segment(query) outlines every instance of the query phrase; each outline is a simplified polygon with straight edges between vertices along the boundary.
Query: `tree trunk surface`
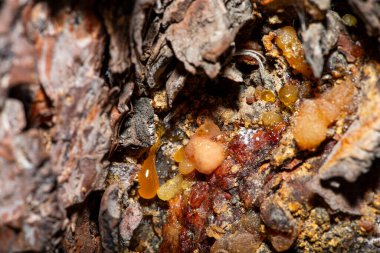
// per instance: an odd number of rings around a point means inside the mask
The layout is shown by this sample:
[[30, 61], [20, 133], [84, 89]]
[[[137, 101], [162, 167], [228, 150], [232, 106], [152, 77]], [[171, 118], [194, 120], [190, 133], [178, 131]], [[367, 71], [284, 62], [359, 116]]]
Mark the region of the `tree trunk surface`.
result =
[[374, 0], [324, 1], [308, 0], [169, 0], [52, 1], [2, 0], [0, 8], [0, 252], [260, 252], [380, 252], [380, 3]]

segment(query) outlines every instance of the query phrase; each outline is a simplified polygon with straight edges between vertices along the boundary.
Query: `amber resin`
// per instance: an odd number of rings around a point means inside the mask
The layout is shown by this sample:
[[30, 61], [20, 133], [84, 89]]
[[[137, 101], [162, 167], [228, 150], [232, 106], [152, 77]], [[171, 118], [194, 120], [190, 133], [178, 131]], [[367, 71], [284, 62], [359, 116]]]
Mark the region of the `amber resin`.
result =
[[273, 111], [267, 111], [269, 112], [264, 112], [262, 115], [262, 122], [264, 126], [265, 126], [271, 127], [279, 124], [284, 121], [281, 115]]
[[189, 142], [184, 149], [184, 154], [180, 153], [183, 152], [180, 150], [176, 152], [174, 159], [179, 161], [179, 172], [184, 175], [186, 175], [194, 171], [195, 169], [201, 173], [206, 174], [210, 174], [222, 163], [225, 158], [225, 153], [224, 146], [220, 143], [216, 142], [213, 138], [220, 134], [221, 132], [218, 126], [209, 119], [206, 119], [196, 132], [191, 138]]
[[155, 162], [156, 156], [156, 152], [160, 145], [160, 138], [150, 149], [148, 157], [144, 161], [140, 170], [138, 176], [139, 187], [138, 192], [141, 197], [146, 199], [150, 199], [155, 197], [158, 189], [159, 187], [159, 182], [156, 170]]
[[293, 105], [298, 99], [298, 89], [296, 85], [288, 84], [281, 87], [281, 89], [279, 91], [279, 98], [280, 100], [284, 105], [289, 106]]
[[287, 61], [292, 68], [297, 72], [307, 77], [312, 77], [312, 72], [310, 67], [307, 63], [305, 59], [304, 53], [303, 46], [300, 40], [298, 39], [297, 34], [294, 28], [290, 26], [286, 26], [277, 30], [276, 31], [276, 35], [275, 42], [277, 46], [281, 49], [284, 56]]
[[167, 181], [161, 186], [159, 188], [157, 192], [158, 197], [162, 200], [167, 201], [171, 199], [181, 192], [183, 179], [181, 174], [178, 174], [173, 178]]
[[272, 103], [275, 102], [276, 98], [275, 99], [275, 94], [270, 90], [266, 90], [268, 89], [261, 91], [261, 98], [263, 101]]
[[298, 115], [296, 118], [293, 133], [298, 146], [301, 149], [307, 149], [312, 150], [318, 147], [326, 138], [328, 127], [338, 119], [341, 114], [348, 111], [355, 92], [355, 85], [350, 81], [345, 81], [344, 83], [335, 86], [331, 89], [322, 94], [318, 99], [306, 99], [299, 108]]

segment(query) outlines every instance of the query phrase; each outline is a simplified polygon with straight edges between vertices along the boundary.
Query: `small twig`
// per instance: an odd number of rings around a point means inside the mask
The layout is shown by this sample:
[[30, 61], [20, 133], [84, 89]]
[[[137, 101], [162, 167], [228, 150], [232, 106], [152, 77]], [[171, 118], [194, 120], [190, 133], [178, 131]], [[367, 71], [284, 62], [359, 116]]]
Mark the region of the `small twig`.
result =
[[265, 79], [266, 73], [265, 75], [265, 70], [263, 62], [265, 62], [266, 58], [263, 55], [256, 51], [248, 49], [243, 49], [245, 50], [241, 50], [235, 53], [234, 55], [239, 56], [248, 56], [253, 58], [258, 62], [259, 66], [259, 70], [261, 78], [263, 83], [265, 83]]

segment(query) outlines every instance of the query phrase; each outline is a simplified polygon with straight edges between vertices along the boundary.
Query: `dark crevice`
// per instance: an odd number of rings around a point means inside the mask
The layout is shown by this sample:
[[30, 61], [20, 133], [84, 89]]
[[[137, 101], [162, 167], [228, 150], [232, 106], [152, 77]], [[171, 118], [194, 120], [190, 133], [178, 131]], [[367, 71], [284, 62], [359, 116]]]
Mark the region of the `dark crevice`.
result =
[[[365, 193], [371, 190], [374, 191], [379, 190], [380, 186], [380, 159], [376, 159], [372, 164], [371, 168], [370, 168], [368, 173], [363, 174], [358, 177], [356, 181], [352, 183], [347, 181], [341, 177], [334, 177], [327, 180], [321, 180], [321, 185], [325, 188], [332, 190], [336, 194], [342, 195], [347, 201], [353, 207], [357, 206], [360, 201], [365, 197]], [[336, 185], [339, 187], [334, 187], [331, 185]]]

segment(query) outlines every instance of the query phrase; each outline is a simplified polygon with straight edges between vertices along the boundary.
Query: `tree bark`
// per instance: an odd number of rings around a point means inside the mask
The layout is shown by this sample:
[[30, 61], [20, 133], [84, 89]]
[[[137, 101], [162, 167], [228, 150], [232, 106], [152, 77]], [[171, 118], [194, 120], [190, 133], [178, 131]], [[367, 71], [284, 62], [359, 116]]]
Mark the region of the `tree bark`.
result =
[[[380, 4], [375, 1], [352, 0], [347, 2], [303, 0], [280, 1], [274, 0], [177, 0], [45, 1], [5, 0], [0, 3], [0, 252], [236, 252], [329, 251], [378, 252], [380, 245], [380, 187], [379, 173], [380, 145], [380, 61]], [[203, 117], [211, 117], [222, 130], [222, 137], [216, 140], [224, 143], [227, 157], [214, 173], [207, 175], [195, 172], [183, 179], [187, 184], [176, 197], [166, 202], [156, 198], [148, 200], [139, 197], [138, 173], [152, 146], [160, 140], [161, 144], [155, 154], [155, 168], [161, 185], [178, 174], [178, 164], [173, 159], [175, 149], [186, 145]], [[337, 122], [330, 126], [325, 141], [315, 150], [303, 151], [295, 143], [292, 132], [298, 109], [304, 100], [317, 98], [331, 87], [349, 79], [354, 82], [357, 91], [351, 107]], [[290, 62], [276, 40], [280, 27], [291, 26], [297, 31], [311, 76], [302, 75]], [[278, 94], [281, 87], [291, 84], [298, 87], [299, 97], [293, 106], [284, 105]], [[282, 116], [282, 123], [274, 127], [263, 126], [262, 114], [273, 110]], [[275, 95], [274, 101], [268, 102], [260, 94], [268, 90]]]

